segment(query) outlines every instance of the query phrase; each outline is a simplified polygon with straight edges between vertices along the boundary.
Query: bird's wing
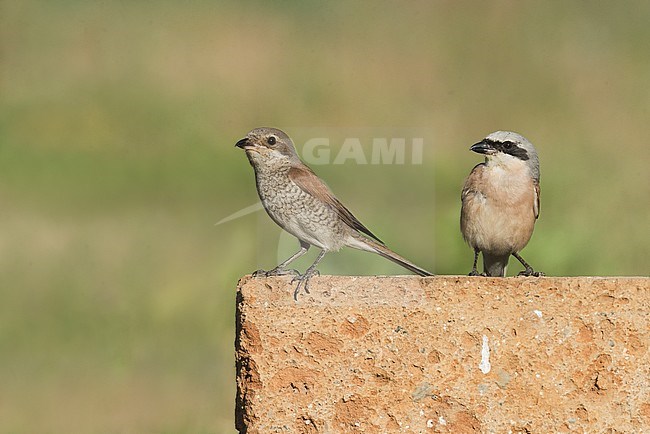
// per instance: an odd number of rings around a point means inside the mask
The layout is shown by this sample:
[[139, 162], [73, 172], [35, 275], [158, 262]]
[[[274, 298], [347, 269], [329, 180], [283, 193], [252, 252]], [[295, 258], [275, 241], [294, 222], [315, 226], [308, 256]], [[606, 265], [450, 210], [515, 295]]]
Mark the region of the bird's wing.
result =
[[536, 220], [539, 216], [540, 210], [540, 187], [538, 182], [534, 182], [534, 190], [535, 194], [534, 211], [535, 216]]
[[468, 176], [463, 187], [461, 194], [461, 201], [464, 202], [468, 196], [473, 193], [480, 193], [479, 189], [476, 189], [475, 185], [482, 176], [483, 175], [483, 171], [486, 167], [485, 163], [478, 163], [472, 170]]
[[310, 169], [306, 166], [301, 167], [292, 167], [288, 173], [290, 179], [302, 190], [306, 193], [316, 198], [333, 209], [348, 226], [356, 230], [365, 234], [383, 244], [383, 242], [361, 223], [333, 194], [321, 179]]

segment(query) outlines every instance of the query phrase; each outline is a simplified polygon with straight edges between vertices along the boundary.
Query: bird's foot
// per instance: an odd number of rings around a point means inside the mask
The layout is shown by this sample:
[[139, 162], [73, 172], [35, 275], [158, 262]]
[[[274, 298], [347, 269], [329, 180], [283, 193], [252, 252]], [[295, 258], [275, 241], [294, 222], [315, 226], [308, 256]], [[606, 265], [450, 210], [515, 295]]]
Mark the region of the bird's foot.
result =
[[267, 276], [283, 276], [288, 275], [297, 276], [301, 274], [296, 270], [294, 269], [290, 269], [278, 268], [277, 267], [267, 272]]
[[531, 267], [527, 267], [527, 268], [519, 273], [518, 272], [518, 276], [527, 277], [541, 277], [545, 276], [545, 273], [537, 271], [537, 272], [532, 269]]
[[485, 273], [480, 273], [475, 269], [474, 269], [467, 275], [470, 276], [476, 276], [487, 277], [487, 274]]
[[297, 301], [297, 297], [300, 291], [301, 285], [306, 293], [309, 294], [309, 279], [314, 276], [321, 275], [319, 271], [315, 269], [308, 269], [304, 274], [295, 276], [292, 280], [292, 283], [298, 280], [298, 284], [294, 292], [294, 300]]
[[262, 277], [281, 276], [288, 275], [297, 276], [301, 274], [295, 269], [285, 269], [276, 267], [274, 269], [267, 271], [261, 269], [254, 272], [252, 274], [253, 277]]
[[262, 269], [261, 269], [254, 271], [252, 274], [253, 277], [267, 277], [267, 274], [268, 272]]

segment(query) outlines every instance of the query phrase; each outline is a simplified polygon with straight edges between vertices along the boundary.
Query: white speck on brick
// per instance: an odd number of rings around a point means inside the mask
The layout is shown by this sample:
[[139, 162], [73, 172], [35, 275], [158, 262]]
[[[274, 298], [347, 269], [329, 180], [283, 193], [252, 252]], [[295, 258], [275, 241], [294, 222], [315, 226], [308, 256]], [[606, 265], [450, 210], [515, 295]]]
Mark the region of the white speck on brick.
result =
[[447, 422], [446, 421], [443, 416], [440, 416], [438, 420], [438, 423], [441, 425], [446, 425]]
[[538, 310], [533, 310], [534, 314], [539, 318], [542, 318], [543, 314], [542, 315], [542, 311]]
[[479, 367], [482, 373], [486, 374], [490, 372], [491, 368], [491, 365], [489, 361], [490, 353], [490, 349], [488, 343], [488, 337], [484, 334], [482, 338], [481, 361]]
[[426, 424], [427, 428], [432, 428], [434, 425], [434, 423], [432, 419], [428, 419]]

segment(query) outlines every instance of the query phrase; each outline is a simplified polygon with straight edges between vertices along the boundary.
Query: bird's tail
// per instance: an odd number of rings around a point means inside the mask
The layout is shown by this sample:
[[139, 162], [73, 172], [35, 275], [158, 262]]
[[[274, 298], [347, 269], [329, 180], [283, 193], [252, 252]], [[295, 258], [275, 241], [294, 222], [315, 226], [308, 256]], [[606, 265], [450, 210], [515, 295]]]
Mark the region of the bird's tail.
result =
[[420, 276], [434, 276], [434, 274], [416, 265], [394, 252], [384, 245], [370, 239], [364, 237], [363, 242], [370, 248], [366, 250], [372, 251], [389, 260], [403, 267]]
[[505, 277], [506, 270], [508, 262], [510, 255], [502, 256], [492, 256], [483, 252], [483, 257], [484, 271], [487, 276], [494, 277]]

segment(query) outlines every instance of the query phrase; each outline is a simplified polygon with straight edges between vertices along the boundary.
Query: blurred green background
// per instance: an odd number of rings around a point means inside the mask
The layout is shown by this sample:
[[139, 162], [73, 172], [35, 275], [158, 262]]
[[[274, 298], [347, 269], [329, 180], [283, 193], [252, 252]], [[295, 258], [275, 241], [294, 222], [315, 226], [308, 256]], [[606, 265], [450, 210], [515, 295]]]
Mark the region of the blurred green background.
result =
[[[298, 248], [261, 212], [215, 226], [215, 222], [257, 201], [251, 167], [234, 142], [255, 126], [282, 127], [301, 144], [310, 128], [343, 136], [354, 131], [423, 130], [428, 134], [421, 165], [321, 165], [314, 168], [360, 219], [388, 245], [420, 265], [441, 274], [466, 274], [473, 256], [458, 232], [459, 197], [464, 177], [481, 158], [467, 148], [495, 129], [510, 129], [524, 134], [537, 146], [542, 162], [542, 208], [535, 234], [522, 256], [549, 275], [648, 275], [650, 250], [650, 181], [647, 167], [650, 155], [650, 2], [320, 2], [312, 1], [238, 2], [176, 1], [144, 2], [3, 0], [0, 6], [0, 433], [234, 433], [234, 306], [237, 278], [260, 267], [269, 268]], [[326, 256], [320, 271], [335, 274], [406, 274], [394, 264], [364, 252], [348, 251]], [[316, 256], [315, 251], [297, 264], [303, 270]], [[331, 142], [334, 155], [341, 142]], [[511, 262], [510, 275], [520, 270]]]

